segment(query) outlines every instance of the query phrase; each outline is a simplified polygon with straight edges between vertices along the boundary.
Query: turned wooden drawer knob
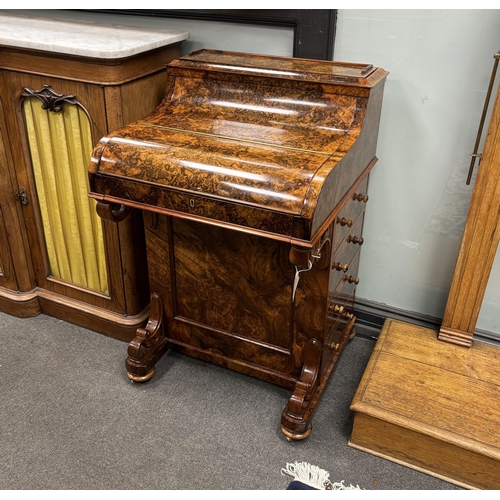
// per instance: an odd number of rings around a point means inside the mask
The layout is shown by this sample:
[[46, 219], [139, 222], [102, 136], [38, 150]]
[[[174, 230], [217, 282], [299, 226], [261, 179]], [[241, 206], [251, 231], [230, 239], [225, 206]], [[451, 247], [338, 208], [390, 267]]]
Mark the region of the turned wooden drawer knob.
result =
[[347, 239], [348, 242], [350, 243], [362, 245], [364, 241], [365, 240], [361, 237], [353, 236], [349, 235]]
[[348, 264], [343, 264], [339, 262], [332, 264], [332, 269], [340, 271], [347, 272], [348, 270]]
[[344, 275], [342, 278], [343, 280], [348, 282], [350, 283], [354, 283], [355, 285], [359, 284], [359, 277], [354, 278], [354, 277], [350, 275], [351, 276]]
[[342, 314], [346, 311], [345, 310], [344, 306], [340, 306], [336, 304], [332, 304], [328, 306], [329, 311], [340, 314]]
[[355, 193], [353, 196], [353, 200], [360, 201], [361, 203], [361, 201], [366, 203], [367, 202], [369, 198], [368, 195], [358, 194]]
[[353, 222], [352, 219], [346, 219], [345, 217], [339, 218], [338, 216], [337, 220], [337, 224], [339, 224], [342, 226], [344, 226], [351, 227]]

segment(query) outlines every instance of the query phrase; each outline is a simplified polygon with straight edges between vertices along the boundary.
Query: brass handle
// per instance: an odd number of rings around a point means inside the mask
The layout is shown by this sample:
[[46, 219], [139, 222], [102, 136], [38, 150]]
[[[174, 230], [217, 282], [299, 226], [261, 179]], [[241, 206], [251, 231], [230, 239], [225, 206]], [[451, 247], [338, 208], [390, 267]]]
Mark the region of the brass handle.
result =
[[336, 304], [330, 304], [328, 308], [329, 310], [330, 311], [341, 315], [345, 313], [345, 309], [344, 306], [340, 306]]
[[481, 138], [483, 128], [485, 121], [490, 99], [500, 58], [500, 51], [493, 55], [495, 60], [494, 62], [489, 84], [483, 108], [482, 116], [481, 117], [474, 148], [473, 153], [471, 153], [471, 161], [467, 178], [466, 185], [469, 185], [470, 183], [474, 168], [476, 158], [479, 158], [479, 162], [480, 164], [482, 154], [478, 154], [478, 150]]
[[361, 237], [353, 236], [349, 235], [347, 239], [348, 242], [350, 243], [362, 245], [364, 243], [364, 239]]
[[348, 264], [343, 264], [339, 262], [332, 264], [332, 269], [335, 270], [346, 272], [348, 271]]
[[361, 201], [366, 203], [367, 202], [369, 198], [367, 194], [363, 195], [364, 194], [356, 194], [356, 192], [353, 196], [353, 200], [360, 201], [361, 203]]
[[338, 216], [337, 220], [337, 224], [339, 224], [342, 226], [344, 226], [351, 227], [353, 222], [352, 219], [346, 219], [345, 217], [339, 218]]
[[355, 285], [359, 284], [359, 277], [354, 278], [351, 274], [350, 276], [344, 275], [342, 278], [343, 280], [348, 282], [350, 283], [354, 283]]

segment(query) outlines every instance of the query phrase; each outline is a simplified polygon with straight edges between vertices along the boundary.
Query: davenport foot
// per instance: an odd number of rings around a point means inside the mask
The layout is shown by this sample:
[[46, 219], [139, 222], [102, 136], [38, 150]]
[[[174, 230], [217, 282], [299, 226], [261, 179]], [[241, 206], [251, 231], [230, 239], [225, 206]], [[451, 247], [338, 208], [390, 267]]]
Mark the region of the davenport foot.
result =
[[319, 386], [322, 354], [322, 343], [315, 339], [311, 339], [306, 346], [304, 353], [304, 361], [301, 375], [296, 384], [295, 389], [282, 414], [281, 423], [281, 431], [288, 440], [301, 440], [306, 438], [310, 435], [312, 430], [311, 423], [312, 415], [314, 410], [313, 397]]
[[163, 305], [161, 297], [157, 293], [153, 293], [151, 297], [150, 316], [147, 325], [143, 328], [137, 328], [136, 336], [130, 343], [128, 349], [128, 356], [126, 360], [127, 376], [132, 382], [144, 382], [150, 379], [155, 373], [154, 366], [168, 349], [168, 341], [165, 335], [163, 324]]

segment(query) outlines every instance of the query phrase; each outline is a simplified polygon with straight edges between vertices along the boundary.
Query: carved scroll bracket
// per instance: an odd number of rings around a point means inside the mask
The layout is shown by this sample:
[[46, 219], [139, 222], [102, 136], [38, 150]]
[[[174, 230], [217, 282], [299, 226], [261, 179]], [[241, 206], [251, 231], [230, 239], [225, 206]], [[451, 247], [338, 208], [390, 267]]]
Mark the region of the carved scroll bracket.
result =
[[102, 219], [107, 220], [114, 222], [120, 222], [124, 220], [130, 214], [133, 209], [129, 207], [122, 205], [100, 201], [97, 201], [96, 210], [98, 214]]

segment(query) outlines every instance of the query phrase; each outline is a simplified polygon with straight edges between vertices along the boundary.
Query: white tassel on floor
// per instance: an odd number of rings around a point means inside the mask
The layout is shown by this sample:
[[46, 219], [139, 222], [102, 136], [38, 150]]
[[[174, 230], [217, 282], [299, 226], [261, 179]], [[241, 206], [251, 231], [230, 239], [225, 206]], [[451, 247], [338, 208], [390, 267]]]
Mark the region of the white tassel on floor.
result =
[[285, 468], [282, 468], [281, 473], [291, 476], [296, 480], [317, 489], [334, 490], [360, 490], [359, 486], [348, 485], [348, 486], [344, 485], [344, 481], [336, 482], [332, 483], [329, 479], [330, 474], [326, 471], [314, 465], [312, 465], [306, 462], [295, 462], [293, 463], [287, 463]]

